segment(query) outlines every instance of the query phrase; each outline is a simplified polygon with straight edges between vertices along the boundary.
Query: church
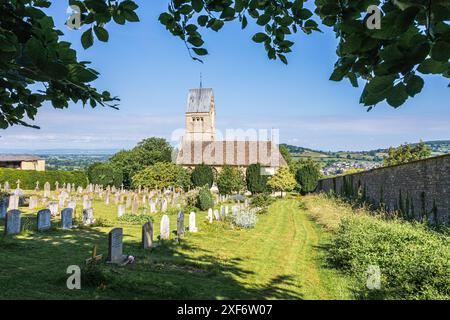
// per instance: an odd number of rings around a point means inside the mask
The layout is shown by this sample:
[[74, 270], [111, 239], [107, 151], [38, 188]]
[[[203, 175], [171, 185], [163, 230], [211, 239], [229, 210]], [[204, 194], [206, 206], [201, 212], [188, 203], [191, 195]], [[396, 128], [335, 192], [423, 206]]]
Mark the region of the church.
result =
[[185, 119], [185, 133], [180, 145], [176, 160], [176, 163], [186, 168], [194, 168], [195, 166], [203, 163], [212, 166], [216, 172], [220, 172], [223, 166], [228, 165], [234, 166], [245, 172], [246, 168], [251, 164], [259, 163], [264, 170], [264, 174], [273, 175], [279, 167], [288, 165], [279, 150], [279, 145], [271, 139], [257, 139], [256, 135], [250, 135], [250, 137], [239, 137], [225, 140], [217, 138], [216, 133], [216, 124], [215, 120], [216, 112], [213, 89], [209, 88], [189, 89]]

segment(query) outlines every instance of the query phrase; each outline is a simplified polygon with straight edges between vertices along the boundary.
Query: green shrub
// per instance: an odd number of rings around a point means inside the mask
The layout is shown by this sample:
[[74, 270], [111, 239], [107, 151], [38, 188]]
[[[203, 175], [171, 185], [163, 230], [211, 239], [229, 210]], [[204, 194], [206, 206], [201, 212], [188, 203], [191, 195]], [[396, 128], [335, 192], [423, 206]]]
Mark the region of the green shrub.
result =
[[191, 176], [191, 180], [194, 187], [203, 187], [206, 185], [210, 188], [212, 187], [214, 180], [214, 175], [212, 167], [205, 164], [201, 164], [197, 166], [196, 166], [192, 172]]
[[310, 192], [314, 191], [317, 185], [319, 179], [321, 175], [320, 170], [318, 164], [312, 161], [303, 161], [298, 164], [298, 168], [296, 172], [295, 177], [302, 194], [310, 193]]
[[[431, 231], [423, 225], [397, 220], [383, 220], [368, 216], [353, 216], [343, 218], [335, 240], [330, 250], [332, 263], [345, 270], [357, 278], [359, 285], [359, 291], [363, 297], [373, 297], [389, 299], [450, 299], [450, 259], [449, 240], [448, 236]], [[370, 265], [378, 266], [381, 271], [381, 290], [369, 290], [365, 287], [367, 279], [367, 270]]]
[[136, 188], [139, 186], [146, 188], [155, 189], [161, 189], [170, 186], [182, 188], [186, 191], [190, 186], [190, 175], [189, 171], [181, 166], [175, 164], [170, 162], [159, 162], [155, 164], [150, 166], [149, 166], [138, 172], [133, 176], [132, 181], [132, 185]]
[[274, 200], [269, 194], [265, 193], [260, 193], [262, 194], [258, 194], [252, 197], [250, 205], [250, 207], [255, 208], [260, 208], [264, 209], [271, 205], [272, 204]]
[[206, 186], [199, 190], [198, 196], [197, 207], [201, 210], [208, 210], [209, 208], [213, 208], [214, 204], [214, 200], [212, 195], [208, 187]]
[[120, 187], [123, 182], [123, 174], [122, 170], [116, 167], [109, 163], [100, 163], [98, 162], [93, 164], [88, 167], [87, 172], [88, 178], [90, 183], [95, 184], [106, 186], [108, 185], [113, 186]]
[[84, 187], [87, 185], [88, 181], [85, 172], [81, 171], [44, 171], [24, 170], [1, 168], [0, 171], [0, 183], [3, 185], [7, 180], [12, 188], [15, 188], [15, 184], [17, 180], [20, 180], [20, 189], [30, 190], [34, 189], [37, 181], [39, 181], [41, 190], [45, 182], [49, 182], [52, 190], [55, 188], [55, 182], [58, 182], [60, 187], [65, 183], [69, 183]]
[[222, 171], [218, 174], [217, 182], [217, 186], [220, 194], [225, 195], [229, 195], [233, 192], [237, 192], [241, 191], [244, 187], [244, 178], [242, 172], [237, 168], [227, 165], [222, 168]]
[[267, 182], [268, 176], [266, 175], [262, 175], [261, 172], [261, 166], [258, 162], [258, 164], [252, 164], [247, 168], [246, 173], [246, 178], [247, 188], [252, 194], [256, 194], [266, 192], [268, 191]]

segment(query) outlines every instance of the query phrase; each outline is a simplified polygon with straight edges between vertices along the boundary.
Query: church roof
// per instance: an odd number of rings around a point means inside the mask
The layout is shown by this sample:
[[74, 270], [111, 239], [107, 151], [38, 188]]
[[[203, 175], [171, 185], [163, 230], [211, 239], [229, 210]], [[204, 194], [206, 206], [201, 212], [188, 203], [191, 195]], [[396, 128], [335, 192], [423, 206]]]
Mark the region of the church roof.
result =
[[279, 151], [279, 146], [269, 141], [198, 141], [192, 140], [183, 142], [178, 153], [176, 163], [180, 165], [192, 166], [204, 163], [208, 165], [217, 166], [229, 165], [236, 166], [249, 166], [250, 164], [259, 163], [264, 167], [278, 167], [288, 165]]
[[197, 89], [190, 89], [189, 91], [187, 104], [187, 108], [186, 112], [190, 113], [203, 112], [209, 112], [210, 110], [211, 102], [214, 98], [213, 88], [199, 88]]

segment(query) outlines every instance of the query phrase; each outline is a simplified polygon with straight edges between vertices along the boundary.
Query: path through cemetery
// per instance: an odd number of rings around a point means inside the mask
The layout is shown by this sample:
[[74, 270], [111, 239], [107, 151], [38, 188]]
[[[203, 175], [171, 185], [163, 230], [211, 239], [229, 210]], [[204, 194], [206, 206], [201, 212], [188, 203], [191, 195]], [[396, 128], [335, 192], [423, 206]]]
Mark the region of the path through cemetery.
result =
[[[83, 298], [142, 299], [173, 298], [218, 299], [226, 298], [237, 299], [344, 299], [350, 297], [349, 283], [346, 278], [325, 266], [323, 247], [329, 242], [330, 236], [312, 221], [307, 213], [298, 207], [298, 200], [279, 200], [270, 206], [268, 213], [259, 215], [256, 229], [239, 229], [228, 223], [220, 221], [208, 222], [206, 211], [197, 213], [197, 233], [186, 232], [179, 243], [175, 243], [177, 212], [168, 212], [171, 233], [169, 240], [149, 251], [141, 248], [142, 226], [147, 220], [138, 218], [126, 219], [117, 219], [117, 206], [94, 200], [92, 205], [97, 222], [93, 226], [68, 229], [55, 228], [41, 233], [32, 230], [0, 240], [0, 298], [51, 298], [72, 299]], [[67, 266], [78, 265], [84, 268], [84, 260], [90, 256], [93, 245], [97, 245], [97, 254], [103, 254], [105, 261], [108, 251], [108, 232], [115, 227], [123, 227], [123, 252], [136, 258], [136, 264], [120, 267], [100, 263], [98, 267], [84, 275], [81, 290], [70, 290], [66, 288]], [[162, 214], [156, 213], [153, 218], [155, 244], [158, 240]], [[35, 225], [35, 213], [23, 213], [22, 222], [25, 227]], [[74, 218], [74, 224], [78, 223], [80, 215], [79, 211]], [[0, 233], [4, 232], [4, 222], [0, 222]]]

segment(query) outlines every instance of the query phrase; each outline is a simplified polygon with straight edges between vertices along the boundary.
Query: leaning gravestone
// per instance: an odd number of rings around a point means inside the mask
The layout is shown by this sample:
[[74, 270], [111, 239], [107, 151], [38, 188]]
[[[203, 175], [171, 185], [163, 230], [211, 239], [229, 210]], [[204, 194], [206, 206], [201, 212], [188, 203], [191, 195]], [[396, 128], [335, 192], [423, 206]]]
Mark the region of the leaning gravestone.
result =
[[145, 223], [142, 228], [142, 241], [143, 249], [151, 249], [153, 244], [153, 225], [150, 219], [149, 221]]
[[62, 210], [61, 215], [61, 227], [64, 229], [68, 229], [72, 228], [73, 213], [73, 209], [69, 208], [66, 208]]
[[113, 228], [109, 233], [108, 257], [108, 262], [111, 263], [120, 264], [124, 262], [126, 260], [127, 256], [123, 254], [123, 229], [121, 228]]
[[177, 220], [177, 236], [179, 237], [183, 235], [184, 235], [185, 231], [184, 222], [184, 213], [185, 212], [181, 211], [178, 213]]
[[189, 216], [189, 231], [192, 232], [197, 232], [198, 230], [196, 226], [196, 216], [195, 212], [191, 212]]
[[170, 237], [170, 221], [168, 216], [164, 214], [161, 220], [160, 231], [160, 239], [163, 240], [168, 240]]
[[42, 209], [44, 210], [40, 210], [37, 214], [37, 230], [40, 231], [38, 232], [47, 230], [51, 228], [51, 213], [49, 209]]
[[19, 234], [21, 230], [21, 212], [18, 210], [11, 210], [7, 212], [6, 216], [5, 231], [5, 235], [8, 235]]

